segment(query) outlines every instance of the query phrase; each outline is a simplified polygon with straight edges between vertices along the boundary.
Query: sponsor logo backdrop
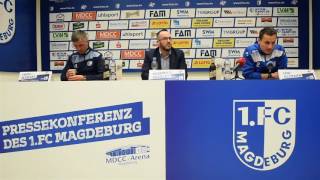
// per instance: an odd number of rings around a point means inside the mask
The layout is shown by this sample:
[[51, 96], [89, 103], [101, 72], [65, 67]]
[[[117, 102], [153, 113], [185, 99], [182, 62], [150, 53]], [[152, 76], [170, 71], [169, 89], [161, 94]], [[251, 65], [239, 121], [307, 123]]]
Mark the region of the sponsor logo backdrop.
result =
[[[105, 41], [105, 49], [96, 48], [103, 53], [108, 49], [112, 50], [117, 49], [121, 54], [133, 54], [138, 50], [144, 51], [148, 48], [156, 48], [155, 34], [159, 29], [166, 28], [171, 32], [173, 39], [173, 46], [184, 50], [186, 57], [196, 62], [189, 63], [188, 68], [195, 69], [205, 69], [209, 67], [210, 56], [198, 55], [202, 48], [215, 50], [215, 56], [228, 59], [234, 60], [242, 56], [243, 49], [257, 40], [259, 30], [263, 27], [268, 26], [276, 27], [282, 39], [278, 42], [285, 47], [291, 47], [289, 61], [289, 66], [293, 68], [307, 68], [307, 53], [299, 53], [307, 48], [307, 28], [302, 22], [306, 21], [304, 14], [301, 9], [305, 8], [307, 3], [302, 1], [288, 0], [277, 1], [273, 0], [239, 0], [235, 1], [227, 0], [205, 1], [185, 1], [179, 0], [174, 3], [168, 0], [158, 1], [149, 0], [145, 1], [101, 1], [67, 0], [57, 2], [53, 1], [45, 2], [43, 8], [45, 10], [43, 28], [47, 30], [43, 34], [45, 46], [50, 45], [50, 47], [56, 43], [68, 43], [70, 39], [70, 32], [80, 29], [88, 32], [90, 39], [90, 43]], [[128, 60], [129, 65], [125, 69], [138, 71], [141, 67], [136, 66], [144, 57], [142, 52], [140, 56], [119, 56], [115, 55], [115, 59]], [[44, 55], [54, 51], [73, 51], [72, 43], [67, 50], [63, 47], [44, 50]], [[54, 59], [47, 57], [45, 66], [53, 61], [66, 61], [66, 58]], [[56, 68], [55, 63], [51, 63], [50, 69], [62, 69], [63, 65]], [[204, 65], [198, 67], [199, 63]]]

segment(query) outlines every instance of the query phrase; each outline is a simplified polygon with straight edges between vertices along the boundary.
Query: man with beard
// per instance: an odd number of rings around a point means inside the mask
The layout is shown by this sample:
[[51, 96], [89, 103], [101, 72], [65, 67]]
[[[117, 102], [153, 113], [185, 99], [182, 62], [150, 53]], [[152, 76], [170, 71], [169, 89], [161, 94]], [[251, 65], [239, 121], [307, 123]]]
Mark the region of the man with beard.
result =
[[142, 70], [141, 76], [143, 80], [148, 80], [149, 76], [149, 70], [152, 69], [161, 69], [165, 70], [172, 69], [183, 69], [185, 70], [186, 78], [187, 80], [187, 66], [185, 60], [184, 52], [181, 50], [173, 48], [171, 43], [172, 41], [170, 33], [165, 29], [161, 29], [157, 34], [157, 38], [158, 48], [152, 50], [146, 51], [146, 53]]

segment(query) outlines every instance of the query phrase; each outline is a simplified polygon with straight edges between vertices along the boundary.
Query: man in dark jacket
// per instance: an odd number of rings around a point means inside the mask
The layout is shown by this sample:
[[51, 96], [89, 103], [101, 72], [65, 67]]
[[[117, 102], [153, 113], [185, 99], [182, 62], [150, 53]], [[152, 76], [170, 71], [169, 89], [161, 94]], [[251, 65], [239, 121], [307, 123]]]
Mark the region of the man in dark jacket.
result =
[[71, 39], [75, 48], [77, 52], [72, 54], [69, 58], [66, 65], [62, 71], [61, 76], [61, 81], [74, 81], [95, 80], [103, 80], [103, 74], [105, 70], [105, 64], [102, 54], [90, 48], [87, 35], [84, 31], [80, 30], [73, 32]]
[[186, 74], [186, 79], [187, 77], [187, 66], [185, 61], [184, 52], [181, 50], [173, 48], [171, 42], [171, 36], [169, 32], [165, 29], [161, 29], [157, 34], [157, 38], [158, 48], [151, 50], [147, 51], [145, 57], [143, 66], [141, 76], [143, 80], [148, 80], [149, 76], [149, 70], [152, 69], [184, 69]]

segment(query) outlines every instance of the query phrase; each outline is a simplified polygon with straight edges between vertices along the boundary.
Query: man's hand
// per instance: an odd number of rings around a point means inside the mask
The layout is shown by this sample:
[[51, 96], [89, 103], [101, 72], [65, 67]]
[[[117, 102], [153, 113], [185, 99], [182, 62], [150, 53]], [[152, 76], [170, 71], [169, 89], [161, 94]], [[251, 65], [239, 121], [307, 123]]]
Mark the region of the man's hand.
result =
[[279, 77], [278, 72], [273, 72], [275, 73], [271, 73], [271, 77], [270, 78], [268, 73], [262, 73], [261, 75], [261, 79], [266, 80], [279, 79]]
[[71, 76], [75, 76], [76, 74], [76, 69], [68, 69], [67, 73], [66, 74], [67, 80], [68, 78], [68, 81]]
[[278, 72], [275, 72], [271, 74], [273, 79], [279, 79], [279, 77]]
[[70, 81], [82, 81], [86, 80], [86, 77], [82, 75], [75, 75], [73, 76], [69, 76], [68, 79]]

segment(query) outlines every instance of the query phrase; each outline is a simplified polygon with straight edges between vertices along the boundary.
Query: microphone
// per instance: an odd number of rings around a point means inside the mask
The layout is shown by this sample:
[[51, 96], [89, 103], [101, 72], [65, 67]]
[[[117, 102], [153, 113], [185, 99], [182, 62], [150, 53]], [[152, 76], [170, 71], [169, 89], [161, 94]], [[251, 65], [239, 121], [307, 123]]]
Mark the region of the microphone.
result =
[[270, 73], [271, 73], [273, 68], [274, 68], [274, 63], [272, 61], [268, 61], [266, 64], [267, 68], [269, 72]]
[[237, 71], [246, 63], [246, 59], [243, 57], [239, 58], [237, 61], [236, 59], [235, 65], [233, 69], [233, 71]]

